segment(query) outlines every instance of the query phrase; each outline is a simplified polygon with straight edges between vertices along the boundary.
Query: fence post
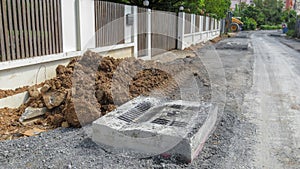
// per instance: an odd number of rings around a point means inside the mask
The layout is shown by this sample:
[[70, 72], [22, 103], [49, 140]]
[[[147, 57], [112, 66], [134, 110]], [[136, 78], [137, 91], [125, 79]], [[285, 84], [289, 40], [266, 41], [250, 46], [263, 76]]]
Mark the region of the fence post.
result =
[[178, 29], [177, 40], [177, 49], [183, 50], [184, 48], [184, 36], [185, 20], [185, 13], [183, 12], [179, 12], [178, 17], [178, 26], [177, 31]]
[[204, 17], [202, 16], [200, 16], [200, 21], [199, 22], [200, 26], [199, 24], [200, 34], [200, 39], [202, 42], [203, 38], [203, 32], [204, 28], [203, 27], [203, 23]]
[[[134, 17], [133, 12], [133, 7], [131, 6], [125, 5], [124, 14], [124, 41], [125, 45], [127, 43], [131, 43], [133, 40], [132, 36], [133, 34], [133, 30], [134, 20], [133, 20], [132, 24], [127, 24], [127, 18], [128, 20], [130, 16], [131, 17], [135, 18]], [[129, 17], [127, 17], [128, 15]]]
[[192, 40], [192, 44], [195, 45], [196, 44], [195, 41], [195, 14], [191, 14], [191, 26]]
[[75, 0], [65, 0], [61, 1], [62, 20], [62, 32], [63, 38], [62, 36], [63, 44], [63, 50], [64, 54], [66, 52], [75, 51], [77, 50], [77, 46], [76, 41], [77, 43], [76, 34], [76, 15]]
[[79, 18], [76, 19], [79, 19], [80, 33], [80, 50], [84, 50], [90, 48], [95, 48], [95, 15], [94, 0], [79, 0]]
[[137, 58], [138, 56], [138, 10], [137, 6], [133, 6], [133, 16], [134, 18], [132, 30], [133, 34], [134, 50], [134, 57]]
[[206, 32], [205, 35], [206, 33], [205, 39], [205, 43], [209, 38], [209, 26], [210, 22], [208, 21], [210, 21], [210, 17], [206, 17], [206, 30], [205, 28]]
[[146, 45], [147, 53], [147, 58], [151, 59], [151, 49], [152, 51], [151, 46], [151, 31], [152, 33], [151, 28], [151, 9], [147, 9], [147, 24], [146, 29], [147, 27], [147, 33], [146, 31], [147, 35], [147, 39], [146, 37], [147, 41]]

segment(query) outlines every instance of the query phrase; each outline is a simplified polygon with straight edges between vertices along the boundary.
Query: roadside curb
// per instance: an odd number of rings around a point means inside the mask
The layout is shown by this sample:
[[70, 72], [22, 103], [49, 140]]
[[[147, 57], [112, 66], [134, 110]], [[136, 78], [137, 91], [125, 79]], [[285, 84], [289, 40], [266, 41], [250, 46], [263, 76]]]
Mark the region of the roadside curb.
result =
[[[283, 44], [299, 52], [300, 52], [300, 47], [298, 48], [297, 48], [293, 45], [289, 43], [282, 39], [278, 40]], [[299, 43], [300, 46], [300, 42], [298, 41], [294, 41], [297, 42]]]

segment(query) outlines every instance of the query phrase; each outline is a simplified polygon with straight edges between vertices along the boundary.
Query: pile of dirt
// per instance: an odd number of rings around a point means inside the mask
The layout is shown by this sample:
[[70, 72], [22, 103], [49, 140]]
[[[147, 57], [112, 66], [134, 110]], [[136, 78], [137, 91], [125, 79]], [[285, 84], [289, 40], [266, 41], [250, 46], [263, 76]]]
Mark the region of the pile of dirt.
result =
[[[0, 89], [0, 99], [14, 95], [27, 91], [28, 91], [29, 86], [25, 86], [18, 88], [14, 90], [4, 90]], [[37, 88], [42, 86], [44, 84], [42, 83], [34, 86], [38, 87]]]
[[[180, 99], [178, 83], [172, 78], [177, 74], [185, 70], [199, 71], [199, 69], [192, 70], [189, 61], [177, 62], [174, 64], [165, 64], [153, 61], [145, 61], [132, 58], [117, 59], [109, 57], [103, 57], [98, 54], [88, 51], [82, 57], [73, 59], [67, 66], [59, 65], [56, 70], [57, 75], [54, 79], [46, 80], [39, 91], [36, 85], [28, 88], [29, 98], [26, 102], [17, 109], [0, 109], [0, 118], [7, 119], [1, 123], [1, 132], [7, 136], [0, 139], [7, 139], [11, 133], [16, 137], [21, 137], [24, 130], [35, 127], [42, 129], [50, 129], [60, 127], [80, 127], [91, 122], [100, 117], [113, 110], [118, 106], [140, 95], [146, 95], [153, 94], [153, 91], [159, 91], [158, 93], [172, 99]], [[46, 107], [47, 111], [43, 117], [33, 123], [25, 125], [18, 120], [27, 107], [38, 108]], [[194, 75], [200, 77], [203, 81], [207, 81], [207, 77], [201, 77], [201, 72], [195, 72]], [[20, 131], [18, 127], [24, 128]]]

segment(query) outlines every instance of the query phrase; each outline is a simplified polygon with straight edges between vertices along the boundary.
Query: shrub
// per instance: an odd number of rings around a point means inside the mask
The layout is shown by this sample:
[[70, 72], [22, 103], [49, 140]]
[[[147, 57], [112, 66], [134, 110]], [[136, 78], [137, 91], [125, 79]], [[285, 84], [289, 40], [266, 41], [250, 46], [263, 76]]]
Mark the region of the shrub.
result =
[[245, 17], [247, 18], [243, 18], [243, 24], [244, 22], [243, 29], [246, 30], [255, 30], [257, 26], [257, 22], [252, 18]]
[[281, 25], [261, 25], [260, 28], [262, 30], [272, 30], [281, 29], [282, 28]]
[[286, 34], [287, 36], [292, 37], [296, 37], [296, 33], [295, 30], [288, 30], [288, 32]]

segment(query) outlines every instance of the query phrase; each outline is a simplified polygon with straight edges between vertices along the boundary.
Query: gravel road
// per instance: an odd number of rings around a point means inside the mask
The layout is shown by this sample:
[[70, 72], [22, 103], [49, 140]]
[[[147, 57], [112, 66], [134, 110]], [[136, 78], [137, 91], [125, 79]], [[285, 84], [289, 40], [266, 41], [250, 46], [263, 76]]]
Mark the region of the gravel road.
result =
[[[268, 32], [242, 32], [239, 36], [221, 41], [225, 43], [240, 45], [241, 49], [227, 45], [216, 46], [217, 52], [221, 59], [227, 83], [225, 83], [227, 89], [226, 96], [226, 103], [223, 114], [213, 134], [208, 140], [198, 158], [190, 164], [184, 164], [158, 158], [141, 158], [137, 155], [133, 156], [126, 152], [111, 152], [93, 143], [86, 132], [90, 127], [79, 129], [58, 129], [44, 133], [38, 136], [9, 141], [0, 142], [0, 168], [183, 168], [277, 168], [295, 168], [300, 165], [299, 160], [300, 151], [299, 146], [300, 102], [298, 94], [299, 74], [296, 63], [300, 63], [299, 53], [283, 45], [274, 38], [266, 36]], [[207, 48], [201, 48], [197, 53], [201, 54]]]
[[254, 165], [258, 168], [271, 168], [275, 169], [290, 168], [299, 168], [300, 164], [300, 95], [299, 97], [300, 90], [299, 85], [300, 81], [299, 66], [299, 52], [286, 46], [277, 41], [278, 39], [270, 37], [263, 33], [256, 33], [252, 35], [252, 41], [254, 49], [255, 62], [254, 67], [254, 83], [250, 93], [246, 97], [248, 107], [251, 113], [252, 114], [248, 114], [251, 119], [251, 121], [257, 125], [257, 129], [255, 137], [257, 142], [253, 148], [255, 155]]

